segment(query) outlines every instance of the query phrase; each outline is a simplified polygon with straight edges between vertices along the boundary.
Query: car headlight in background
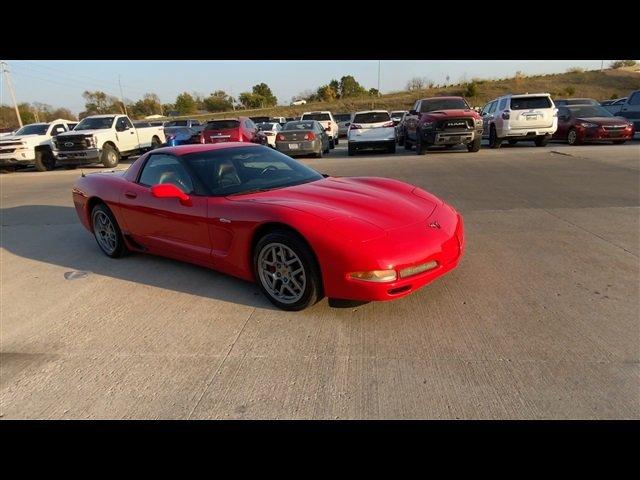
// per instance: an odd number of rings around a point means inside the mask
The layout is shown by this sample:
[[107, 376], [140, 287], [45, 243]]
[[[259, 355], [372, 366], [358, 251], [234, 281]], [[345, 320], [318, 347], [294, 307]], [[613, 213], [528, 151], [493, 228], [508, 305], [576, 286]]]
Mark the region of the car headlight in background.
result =
[[363, 281], [374, 282], [378, 283], [395, 281], [397, 278], [397, 274], [395, 270], [377, 270], [373, 271], [367, 271], [353, 272], [349, 274], [349, 277]]
[[577, 125], [579, 125], [584, 128], [596, 128], [600, 126], [598, 125], [593, 123], [587, 122], [581, 122]]

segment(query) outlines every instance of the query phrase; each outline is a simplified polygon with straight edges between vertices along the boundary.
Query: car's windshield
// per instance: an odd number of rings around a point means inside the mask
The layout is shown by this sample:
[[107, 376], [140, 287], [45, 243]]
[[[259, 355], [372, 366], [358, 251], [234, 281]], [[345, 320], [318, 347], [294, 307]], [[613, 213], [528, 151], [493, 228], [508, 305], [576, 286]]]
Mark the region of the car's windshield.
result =
[[402, 118], [402, 116], [406, 113], [403, 111], [395, 111], [390, 113], [391, 118]]
[[467, 103], [463, 98], [459, 98], [439, 99], [433, 99], [423, 100], [420, 105], [420, 113], [424, 113], [429, 112], [442, 110], [469, 109], [469, 105]]
[[32, 124], [30, 125], [26, 125], [18, 130], [14, 135], [42, 135], [46, 134], [49, 124]]
[[216, 120], [212, 121], [206, 123], [205, 130], [223, 130], [234, 129], [239, 127], [239, 120]]
[[513, 110], [521, 110], [538, 109], [551, 108], [552, 106], [550, 98], [547, 96], [540, 96], [536, 97], [532, 96], [530, 97], [512, 97], [510, 101], [510, 108]]
[[582, 105], [580, 106], [570, 106], [569, 109], [575, 117], [580, 117], [584, 118], [593, 117], [614, 117], [609, 111], [605, 109], [600, 106]]
[[260, 131], [268, 131], [273, 129], [274, 127], [274, 123], [258, 123], [257, 126]]
[[108, 129], [112, 127], [115, 117], [111, 116], [112, 117], [100, 117], [86, 118], [81, 121], [74, 129], [74, 131], [84, 130], [103, 129]]
[[285, 124], [285, 125], [282, 130], [313, 130], [314, 126], [314, 122], [312, 121], [293, 121]]
[[351, 117], [351, 114], [347, 113], [345, 114], [338, 114], [334, 115], [334, 118], [336, 122], [346, 122], [350, 121]]
[[322, 179], [322, 175], [287, 156], [270, 148], [262, 146], [237, 147], [187, 154], [182, 157], [211, 195], [231, 195], [279, 188], [306, 183]]
[[197, 133], [194, 129], [187, 127], [168, 127], [164, 129], [165, 136], [166, 135], [187, 135], [191, 136], [196, 134]]
[[364, 124], [373, 123], [390, 122], [390, 117], [388, 112], [365, 112], [363, 113], [357, 113], [354, 118], [353, 122]]
[[327, 121], [331, 120], [331, 118], [330, 114], [326, 113], [309, 113], [302, 116], [302, 120], [312, 120], [323, 121]]

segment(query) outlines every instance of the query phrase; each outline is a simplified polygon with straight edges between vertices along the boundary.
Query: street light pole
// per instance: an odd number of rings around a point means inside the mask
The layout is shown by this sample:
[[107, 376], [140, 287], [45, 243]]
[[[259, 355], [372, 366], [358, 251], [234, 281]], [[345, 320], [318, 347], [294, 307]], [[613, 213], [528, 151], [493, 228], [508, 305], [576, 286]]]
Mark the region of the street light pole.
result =
[[380, 76], [381, 64], [381, 60], [379, 60], [378, 63], [378, 79], [377, 86], [378, 96], [380, 96]]

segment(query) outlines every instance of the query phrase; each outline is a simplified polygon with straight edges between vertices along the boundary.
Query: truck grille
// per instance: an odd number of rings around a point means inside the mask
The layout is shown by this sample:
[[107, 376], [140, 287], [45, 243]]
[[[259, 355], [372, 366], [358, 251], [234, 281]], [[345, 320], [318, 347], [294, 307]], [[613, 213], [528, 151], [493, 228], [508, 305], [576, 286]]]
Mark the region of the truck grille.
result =
[[13, 153], [15, 150], [15, 148], [4, 148], [4, 146], [0, 146], [0, 153]]
[[623, 130], [627, 127], [623, 125], [617, 125], [615, 126], [605, 126], [603, 127], [605, 131], [610, 132], [618, 132]]
[[55, 141], [57, 146], [57, 149], [62, 151], [69, 150], [74, 150], [83, 149], [88, 147], [87, 136], [81, 135], [74, 136], [56, 137]]
[[436, 128], [439, 130], [447, 131], [450, 130], [470, 130], [474, 128], [473, 118], [450, 118], [438, 121]]

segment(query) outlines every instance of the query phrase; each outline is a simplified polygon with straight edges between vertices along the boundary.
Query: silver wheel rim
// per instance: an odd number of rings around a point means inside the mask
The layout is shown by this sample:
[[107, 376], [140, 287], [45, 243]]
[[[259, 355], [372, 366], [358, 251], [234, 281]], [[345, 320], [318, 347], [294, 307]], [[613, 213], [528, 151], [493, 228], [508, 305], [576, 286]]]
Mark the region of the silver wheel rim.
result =
[[107, 155], [108, 161], [108, 163], [115, 163], [116, 158], [115, 154], [116, 153], [112, 151], [108, 151]]
[[306, 286], [306, 273], [302, 262], [296, 253], [292, 249], [285, 245], [280, 243], [271, 243], [262, 248], [258, 257], [258, 271], [261, 284], [269, 294], [273, 298], [285, 304], [291, 304], [300, 300], [304, 294]]
[[568, 143], [571, 144], [575, 143], [577, 136], [576, 132], [572, 130], [568, 134]]
[[111, 254], [114, 252], [117, 247], [117, 237], [114, 225], [109, 217], [103, 211], [97, 211], [94, 215], [94, 219], [93, 223], [95, 236], [100, 246], [106, 253]]

